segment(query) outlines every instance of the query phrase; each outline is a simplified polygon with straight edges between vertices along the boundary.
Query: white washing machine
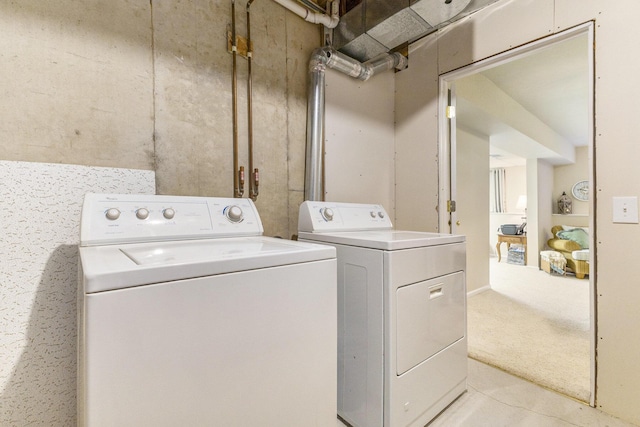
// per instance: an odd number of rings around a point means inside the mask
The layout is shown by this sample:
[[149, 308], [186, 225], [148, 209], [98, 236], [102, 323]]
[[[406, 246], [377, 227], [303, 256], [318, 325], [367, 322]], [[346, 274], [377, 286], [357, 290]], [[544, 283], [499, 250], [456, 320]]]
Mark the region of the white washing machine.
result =
[[465, 277], [466, 255], [464, 236], [394, 230], [383, 206], [374, 205], [307, 201], [301, 205], [299, 213], [299, 240], [331, 245], [337, 249], [338, 271], [338, 415], [354, 427], [387, 427], [424, 426], [466, 390], [467, 366], [466, 309], [466, 284]]
[[336, 267], [334, 248], [262, 236], [262, 224], [254, 205], [250, 199], [207, 198], [133, 195], [87, 194], [82, 211], [80, 252], [78, 425], [83, 426], [330, 426], [336, 423]]

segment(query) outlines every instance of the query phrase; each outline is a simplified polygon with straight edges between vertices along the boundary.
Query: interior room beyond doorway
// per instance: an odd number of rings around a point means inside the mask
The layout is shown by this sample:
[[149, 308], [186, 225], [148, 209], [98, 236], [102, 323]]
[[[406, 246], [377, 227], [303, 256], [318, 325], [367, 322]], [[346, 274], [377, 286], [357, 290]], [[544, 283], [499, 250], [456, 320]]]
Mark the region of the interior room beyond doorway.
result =
[[[492, 267], [501, 268], [508, 263], [508, 248], [502, 243], [501, 264], [497, 263], [498, 230], [501, 224], [526, 224], [527, 255], [523, 265], [516, 268], [539, 270], [540, 266], [540, 252], [548, 249], [547, 242], [553, 235], [551, 230], [556, 225], [587, 228], [592, 223], [592, 201], [574, 200], [571, 215], [558, 213], [556, 203], [563, 192], [570, 196], [572, 187], [578, 182], [590, 182], [593, 173], [592, 94], [592, 49], [590, 26], [523, 48], [451, 73], [442, 77], [441, 90], [452, 90], [452, 103], [457, 109], [450, 136], [452, 157], [451, 170], [452, 188], [459, 192], [451, 195], [457, 206], [456, 218], [451, 218], [453, 232], [466, 235], [469, 247], [475, 247], [473, 259], [468, 259], [468, 284], [473, 298], [492, 288], [489, 265], [491, 259]], [[576, 398], [593, 403], [593, 391], [595, 386], [593, 324], [594, 286], [592, 274], [582, 284], [588, 286], [587, 303], [590, 349], [587, 356], [589, 392]], [[491, 211], [490, 185], [481, 185], [481, 180], [489, 181], [490, 169], [505, 168], [512, 179], [505, 181], [503, 208]], [[486, 200], [487, 217], [478, 214], [478, 199]], [[470, 199], [468, 188], [487, 194]], [[470, 336], [474, 326], [471, 322], [483, 322], [469, 315]], [[550, 275], [541, 271], [540, 287]], [[560, 352], [549, 357], [563, 357]], [[516, 279], [510, 286], [519, 286]], [[527, 196], [523, 207], [522, 196]], [[556, 313], [558, 319], [563, 313]], [[485, 152], [486, 156], [476, 155]]]

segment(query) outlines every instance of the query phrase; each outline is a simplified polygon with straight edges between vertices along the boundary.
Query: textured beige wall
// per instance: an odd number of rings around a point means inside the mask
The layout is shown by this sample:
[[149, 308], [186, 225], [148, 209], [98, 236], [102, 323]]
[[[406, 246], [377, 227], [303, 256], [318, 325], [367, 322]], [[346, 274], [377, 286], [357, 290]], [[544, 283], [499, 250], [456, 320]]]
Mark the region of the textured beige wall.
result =
[[[640, 227], [636, 224], [613, 224], [612, 219], [612, 196], [637, 196], [640, 192], [640, 173], [637, 166], [640, 159], [640, 147], [635, 136], [640, 135], [640, 125], [634, 103], [640, 96], [640, 84], [637, 78], [640, 67], [640, 59], [634, 54], [640, 31], [634, 20], [640, 13], [640, 3], [632, 0], [605, 2], [594, 0], [503, 0], [444, 29], [411, 49], [409, 70], [398, 74], [397, 103], [414, 106], [414, 110], [398, 109], [396, 145], [416, 145], [416, 140], [406, 135], [428, 135], [429, 148], [421, 148], [423, 168], [432, 168], [432, 152], [437, 148], [436, 130], [438, 117], [433, 92], [437, 90], [437, 76], [482, 59], [591, 20], [595, 20], [595, 179], [592, 193], [595, 200], [596, 229], [595, 244], [596, 259], [597, 367], [596, 404], [598, 408], [632, 422], [640, 424], [640, 407], [637, 403], [640, 395], [640, 370], [636, 367], [640, 356], [640, 311], [636, 308], [640, 297], [640, 282], [631, 270], [637, 256], [635, 248], [640, 240]], [[438, 184], [437, 179], [424, 182], [421, 201], [428, 201], [425, 211], [418, 211], [419, 219], [406, 218], [405, 223], [427, 223], [426, 217], [431, 216]], [[398, 215], [406, 215], [399, 209], [410, 201], [411, 194], [398, 192], [396, 196]], [[416, 67], [418, 57], [422, 66]]]
[[[222, 0], [154, 2], [135, 0], [98, 1], [94, 0], [64, 0], [55, 4], [28, 0], [19, 2], [0, 1], [0, 111], [3, 121], [0, 131], [0, 159], [157, 170], [157, 193], [228, 197], [233, 195], [231, 70], [232, 58], [227, 49], [227, 32], [231, 24], [231, 2]], [[260, 194], [257, 203], [267, 234], [289, 237], [296, 232], [298, 204], [303, 200], [306, 119], [306, 90], [308, 62], [312, 50], [320, 44], [320, 27], [305, 22], [272, 1], [255, 1], [251, 7], [252, 37], [254, 45], [253, 78], [254, 166], [260, 169]], [[238, 57], [238, 115], [240, 163], [247, 171], [247, 60]], [[246, 37], [246, 1], [237, 1], [236, 9], [238, 35]]]
[[396, 228], [433, 232], [438, 232], [438, 113], [438, 85], [437, 38], [435, 34], [409, 46], [409, 67], [396, 75], [395, 121], [396, 195]]

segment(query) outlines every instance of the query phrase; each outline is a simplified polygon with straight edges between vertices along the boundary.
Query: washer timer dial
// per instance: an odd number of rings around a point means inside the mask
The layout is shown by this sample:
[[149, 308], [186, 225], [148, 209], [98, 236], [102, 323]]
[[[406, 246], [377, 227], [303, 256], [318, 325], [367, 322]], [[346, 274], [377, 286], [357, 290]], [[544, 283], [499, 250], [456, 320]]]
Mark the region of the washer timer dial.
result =
[[322, 208], [320, 212], [324, 220], [328, 221], [332, 221], [334, 217], [334, 213], [332, 209], [327, 207], [326, 208]]
[[225, 215], [230, 222], [235, 223], [241, 222], [243, 218], [243, 213], [242, 209], [238, 206], [237, 205], [233, 205], [226, 208], [225, 209]]
[[116, 208], [109, 208], [105, 213], [106, 218], [110, 220], [116, 220], [120, 217], [120, 213], [122, 213]]

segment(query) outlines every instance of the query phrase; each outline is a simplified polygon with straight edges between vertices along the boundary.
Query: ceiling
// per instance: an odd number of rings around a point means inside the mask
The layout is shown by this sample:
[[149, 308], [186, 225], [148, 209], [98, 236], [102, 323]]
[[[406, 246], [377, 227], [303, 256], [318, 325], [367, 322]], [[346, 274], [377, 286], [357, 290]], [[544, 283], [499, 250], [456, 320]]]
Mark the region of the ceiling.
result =
[[[575, 147], [588, 145], [589, 131], [589, 68], [588, 39], [586, 33], [554, 44], [479, 73], [487, 79], [500, 91], [518, 104], [531, 115], [531, 120], [540, 122], [557, 134], [558, 138]], [[457, 93], [457, 126], [473, 133], [490, 137], [491, 145], [492, 167], [504, 167], [524, 164], [527, 158], [542, 158], [555, 165], [571, 163], [572, 160], [538, 142], [514, 127], [513, 123], [497, 114], [481, 102], [469, 102], [462, 94]]]

